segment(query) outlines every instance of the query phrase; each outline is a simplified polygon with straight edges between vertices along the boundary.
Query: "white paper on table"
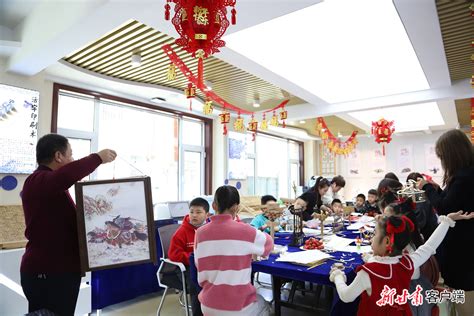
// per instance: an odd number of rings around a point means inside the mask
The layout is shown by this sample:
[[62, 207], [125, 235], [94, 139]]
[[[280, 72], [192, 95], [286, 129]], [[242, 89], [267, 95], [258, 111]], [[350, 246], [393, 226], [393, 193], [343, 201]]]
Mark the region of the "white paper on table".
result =
[[348, 225], [346, 229], [351, 230], [357, 230], [365, 226], [367, 224], [362, 222], [358, 221], [360, 222], [353, 223], [349, 225]]
[[289, 262], [298, 264], [307, 265], [312, 263], [330, 258], [332, 256], [326, 253], [322, 252], [318, 250], [305, 250], [307, 251], [290, 252], [280, 255], [281, 256], [274, 261], [285, 262]]
[[372, 252], [372, 250], [371, 246], [361, 246], [360, 249], [357, 249], [357, 246], [347, 246], [345, 247], [337, 250], [340, 251], [348, 252], [363, 253], [367, 253]]
[[365, 215], [363, 216], [359, 219], [359, 222], [363, 223], [367, 223], [375, 221], [375, 218], [370, 216]]
[[[321, 235], [321, 230], [320, 228], [316, 229], [307, 228], [303, 228], [303, 232], [305, 235], [312, 236], [317, 236]], [[325, 227], [324, 230], [324, 234], [327, 234], [332, 233], [332, 228], [328, 227]]]
[[361, 216], [364, 214], [357, 212], [353, 212], [349, 215], [357, 216]]
[[325, 241], [324, 244], [325, 248], [337, 250], [338, 251], [345, 248], [346, 247], [354, 241], [354, 239], [351, 239], [340, 237], [336, 235], [333, 235], [328, 238], [329, 239], [326, 243]]

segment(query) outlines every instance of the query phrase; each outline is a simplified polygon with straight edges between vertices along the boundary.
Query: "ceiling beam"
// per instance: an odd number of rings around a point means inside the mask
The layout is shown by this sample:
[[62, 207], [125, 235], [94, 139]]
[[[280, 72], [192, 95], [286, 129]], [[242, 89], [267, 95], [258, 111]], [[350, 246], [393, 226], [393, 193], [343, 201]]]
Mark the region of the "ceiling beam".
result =
[[[288, 115], [293, 120], [312, 118], [319, 116], [325, 116], [342, 114], [358, 110], [363, 110], [404, 105], [425, 103], [430, 102], [449, 101], [474, 97], [474, 89], [472, 89], [469, 79], [455, 81], [452, 86], [426, 90], [411, 92], [395, 95], [353, 101], [333, 104], [322, 107], [307, 103], [288, 107]], [[446, 112], [442, 112], [443, 116], [446, 122], [445, 114], [447, 116], [449, 111], [453, 111], [453, 107], [445, 107]], [[448, 122], [453, 118], [453, 112], [448, 115]]]

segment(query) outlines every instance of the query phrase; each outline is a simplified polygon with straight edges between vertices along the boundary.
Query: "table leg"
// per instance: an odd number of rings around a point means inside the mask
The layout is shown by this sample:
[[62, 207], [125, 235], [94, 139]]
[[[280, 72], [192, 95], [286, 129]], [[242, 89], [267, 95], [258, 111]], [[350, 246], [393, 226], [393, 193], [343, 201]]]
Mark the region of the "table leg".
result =
[[274, 309], [274, 315], [277, 316], [281, 316], [281, 289], [282, 281], [280, 277], [274, 276], [272, 274], [272, 287], [273, 291]]

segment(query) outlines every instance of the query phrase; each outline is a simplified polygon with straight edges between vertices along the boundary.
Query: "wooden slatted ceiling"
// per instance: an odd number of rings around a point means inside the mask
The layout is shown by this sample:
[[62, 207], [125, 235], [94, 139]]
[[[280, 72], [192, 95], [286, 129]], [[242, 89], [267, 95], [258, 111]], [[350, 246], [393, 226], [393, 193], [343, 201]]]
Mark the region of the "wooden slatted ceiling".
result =
[[461, 127], [470, 127], [471, 123], [471, 100], [469, 99], [461, 99], [455, 101], [456, 110], [458, 118], [459, 123]]
[[[181, 90], [185, 89], [188, 80], [178, 71], [176, 79], [172, 81], [167, 81], [167, 73], [170, 61], [161, 48], [165, 44], [170, 44], [191, 70], [196, 73], [197, 69], [197, 60], [173, 44], [175, 39], [135, 20], [127, 22], [103, 36], [96, 41], [72, 53], [64, 58], [65, 61], [88, 70], [104, 75], [131, 81], [160, 85]], [[289, 105], [305, 103], [304, 101], [259, 78], [215, 57], [206, 58], [204, 63], [205, 79], [211, 81], [213, 85], [213, 90], [227, 101], [240, 107], [254, 111], [253, 102], [257, 95], [260, 99], [261, 106], [259, 110], [274, 107], [284, 99], [290, 97]], [[142, 57], [141, 67], [131, 67], [131, 56], [135, 53], [139, 53]], [[204, 99], [203, 94], [198, 90], [198, 96]]]
[[471, 45], [471, 41], [474, 40], [474, 17], [471, 17], [471, 12], [469, 7], [472, 2], [470, 1], [459, 0], [453, 1], [449, 0], [438, 0], [436, 3], [445, 51], [451, 78], [451, 81], [469, 78], [473, 75], [473, 61], [471, 61], [471, 56], [474, 52], [474, 50]]

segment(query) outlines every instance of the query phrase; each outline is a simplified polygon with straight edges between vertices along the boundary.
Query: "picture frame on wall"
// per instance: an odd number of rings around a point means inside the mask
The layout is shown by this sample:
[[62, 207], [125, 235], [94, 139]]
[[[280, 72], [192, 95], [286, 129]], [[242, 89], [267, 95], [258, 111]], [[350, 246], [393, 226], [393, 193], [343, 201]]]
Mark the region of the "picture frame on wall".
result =
[[155, 235], [150, 177], [138, 177], [110, 180], [79, 182], [75, 186], [75, 190], [77, 209], [77, 219], [81, 266], [83, 272], [119, 267], [150, 262], [157, 263]]
[[324, 176], [336, 175], [337, 171], [337, 158], [335, 154], [331, 153], [327, 147], [323, 144], [319, 144], [319, 170], [321, 175]]

